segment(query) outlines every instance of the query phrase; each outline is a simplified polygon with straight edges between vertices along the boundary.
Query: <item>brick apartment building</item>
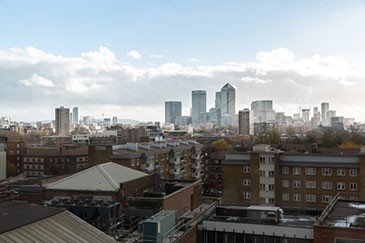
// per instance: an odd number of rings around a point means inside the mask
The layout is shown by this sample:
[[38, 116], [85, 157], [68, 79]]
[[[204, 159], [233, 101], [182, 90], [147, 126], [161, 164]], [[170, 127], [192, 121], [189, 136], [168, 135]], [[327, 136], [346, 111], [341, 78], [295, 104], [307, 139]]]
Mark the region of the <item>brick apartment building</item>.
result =
[[88, 154], [88, 146], [70, 145], [54, 146], [28, 145], [23, 146], [22, 161], [22, 170], [26, 177], [39, 177], [49, 175], [61, 175], [75, 173], [83, 170], [89, 167]]
[[129, 143], [122, 145], [117, 145], [113, 146], [103, 145], [89, 146], [89, 151], [90, 163], [93, 165], [108, 160], [125, 166], [134, 169], [148, 173], [159, 173], [161, 178], [184, 179], [200, 179], [202, 175], [202, 145], [194, 141], [191, 140], [187, 141], [172, 141], [160, 142], [138, 143]]
[[224, 170], [224, 189], [223, 202], [227, 204], [279, 206], [283, 208], [306, 208], [320, 211], [325, 207], [338, 192], [349, 193], [354, 193], [364, 191], [365, 181], [365, 154], [363, 149], [360, 153], [355, 153], [347, 154], [336, 150], [337, 153], [310, 153], [306, 152], [302, 153], [295, 151], [284, 152], [276, 149], [271, 149], [269, 145], [256, 145], [251, 152], [233, 152], [227, 153], [223, 162]]
[[10, 163], [13, 164], [16, 168], [17, 175], [23, 172], [23, 166], [22, 153], [25, 142], [22, 140], [10, 140], [6, 142], [6, 151], [7, 163]]

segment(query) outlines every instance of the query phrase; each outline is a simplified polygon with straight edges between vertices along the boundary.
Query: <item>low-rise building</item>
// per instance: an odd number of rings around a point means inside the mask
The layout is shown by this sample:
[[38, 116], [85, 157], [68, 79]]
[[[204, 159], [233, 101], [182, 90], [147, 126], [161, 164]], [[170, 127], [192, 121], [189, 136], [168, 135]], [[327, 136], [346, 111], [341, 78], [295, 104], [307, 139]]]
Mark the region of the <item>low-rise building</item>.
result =
[[34, 145], [30, 144], [23, 147], [22, 166], [22, 170], [25, 176], [30, 177], [39, 177], [49, 175], [59, 175], [75, 173], [83, 170], [89, 167], [88, 148], [87, 146], [72, 145], [50, 146]]
[[348, 154], [335, 149], [336, 153], [330, 153], [329, 149], [322, 153], [318, 150], [314, 153], [292, 151], [284, 152], [277, 149], [273, 149], [268, 145], [261, 145], [259, 146], [254, 146], [253, 151], [247, 152], [233, 152], [227, 153], [223, 162], [224, 168], [224, 187], [223, 202], [230, 204], [279, 206], [285, 209], [290, 208], [306, 208], [319, 211], [323, 210], [336, 194], [340, 192], [354, 193], [364, 191], [365, 159], [364, 152]]

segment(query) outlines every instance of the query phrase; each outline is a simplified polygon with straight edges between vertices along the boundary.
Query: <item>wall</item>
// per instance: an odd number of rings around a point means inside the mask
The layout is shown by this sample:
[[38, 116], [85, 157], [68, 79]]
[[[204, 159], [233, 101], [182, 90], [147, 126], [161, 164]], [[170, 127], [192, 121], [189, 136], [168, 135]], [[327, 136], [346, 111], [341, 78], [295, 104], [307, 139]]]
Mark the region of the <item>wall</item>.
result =
[[190, 210], [194, 209], [200, 205], [202, 201], [201, 194], [202, 185], [200, 180], [189, 185], [184, 188], [172, 193], [164, 198], [163, 204], [163, 208], [166, 210], [177, 210], [177, 215], [178, 217], [182, 215], [184, 213]]
[[364, 228], [360, 229], [355, 229], [330, 227], [315, 226], [314, 229], [314, 243], [335, 242], [335, 237], [343, 238], [356, 239], [360, 239], [365, 240], [365, 230]]

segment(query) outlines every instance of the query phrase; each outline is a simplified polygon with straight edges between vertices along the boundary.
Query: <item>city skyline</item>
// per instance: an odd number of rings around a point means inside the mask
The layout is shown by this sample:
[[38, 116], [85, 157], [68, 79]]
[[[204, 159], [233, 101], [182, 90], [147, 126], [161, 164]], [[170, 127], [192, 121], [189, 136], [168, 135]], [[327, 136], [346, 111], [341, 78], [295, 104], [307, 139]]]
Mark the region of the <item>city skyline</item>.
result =
[[291, 115], [301, 109], [319, 107], [322, 102], [329, 102], [339, 116], [352, 117], [364, 123], [365, 113], [361, 105], [365, 100], [361, 91], [365, 89], [365, 60], [361, 52], [365, 34], [361, 24], [365, 19], [365, 3], [361, 1], [304, 1], [276, 3], [265, 1], [259, 3], [190, 1], [149, 2], [141, 1], [134, 3], [123, 1], [110, 1], [106, 4], [98, 3], [89, 4], [67, 1], [60, 3], [21, 1], [0, 1], [0, 35], [4, 37], [0, 44], [0, 116], [7, 116], [19, 121], [52, 120], [54, 107], [80, 107], [80, 116], [86, 115], [124, 118], [145, 121], [164, 121], [164, 100], [180, 100], [183, 105], [182, 115], [190, 115], [192, 90], [207, 90], [207, 109], [214, 107], [215, 92], [228, 82], [236, 88], [236, 112], [249, 107], [253, 100], [274, 100], [276, 110]]

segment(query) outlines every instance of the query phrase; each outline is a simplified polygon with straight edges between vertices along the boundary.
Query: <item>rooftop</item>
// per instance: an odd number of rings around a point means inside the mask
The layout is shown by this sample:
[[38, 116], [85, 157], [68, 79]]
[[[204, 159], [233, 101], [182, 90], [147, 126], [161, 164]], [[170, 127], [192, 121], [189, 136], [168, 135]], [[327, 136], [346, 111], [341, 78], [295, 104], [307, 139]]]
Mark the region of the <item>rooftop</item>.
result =
[[19, 203], [7, 202], [0, 202], [0, 234], [23, 226], [40, 220], [60, 213], [66, 210], [61, 208], [45, 207], [40, 205], [34, 204]]
[[97, 165], [85, 170], [62, 179], [56, 182], [50, 184], [46, 186], [46, 189], [61, 190], [68, 190], [91, 191], [118, 191], [120, 188], [120, 184], [125, 182], [143, 177], [149, 175], [147, 174], [127, 167], [111, 162], [101, 164]]
[[112, 242], [116, 242], [115, 240], [79, 218], [71, 213], [60, 208], [47, 207], [39, 205], [10, 202], [0, 202], [0, 242], [14, 243], [19, 242], [25, 242], [29, 243], [36, 242], [52, 242], [56, 243], [61, 242]]
[[323, 226], [348, 228], [365, 229], [365, 201], [344, 199], [343, 200], [343, 196], [339, 196], [335, 197], [327, 207], [324, 211], [321, 216], [317, 221], [317, 225]]

